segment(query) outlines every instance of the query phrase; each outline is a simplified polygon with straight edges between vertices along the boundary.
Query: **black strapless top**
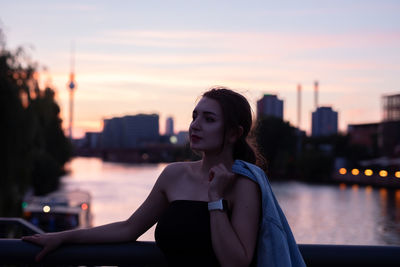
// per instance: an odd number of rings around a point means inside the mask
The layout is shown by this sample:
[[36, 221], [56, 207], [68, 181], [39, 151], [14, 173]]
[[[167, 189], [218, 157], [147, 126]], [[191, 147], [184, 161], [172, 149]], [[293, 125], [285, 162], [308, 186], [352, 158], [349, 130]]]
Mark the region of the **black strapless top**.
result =
[[180, 200], [176, 200], [171, 202], [166, 212], [161, 217], [155, 229], [155, 238], [157, 246], [163, 251], [169, 266], [220, 266], [212, 248], [209, 211], [208, 212], [207, 202], [202, 201]]

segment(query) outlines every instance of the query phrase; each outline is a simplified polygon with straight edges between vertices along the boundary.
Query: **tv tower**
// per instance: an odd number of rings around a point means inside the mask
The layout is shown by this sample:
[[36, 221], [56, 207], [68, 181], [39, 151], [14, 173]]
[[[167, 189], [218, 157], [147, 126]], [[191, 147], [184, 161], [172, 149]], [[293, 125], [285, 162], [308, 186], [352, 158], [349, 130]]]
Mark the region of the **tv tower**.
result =
[[70, 75], [68, 85], [69, 90], [70, 94], [69, 109], [69, 138], [72, 140], [73, 117], [73, 109], [74, 95], [74, 91], [76, 88], [76, 84], [74, 70], [74, 45], [72, 42], [71, 47], [71, 52], [70, 71]]

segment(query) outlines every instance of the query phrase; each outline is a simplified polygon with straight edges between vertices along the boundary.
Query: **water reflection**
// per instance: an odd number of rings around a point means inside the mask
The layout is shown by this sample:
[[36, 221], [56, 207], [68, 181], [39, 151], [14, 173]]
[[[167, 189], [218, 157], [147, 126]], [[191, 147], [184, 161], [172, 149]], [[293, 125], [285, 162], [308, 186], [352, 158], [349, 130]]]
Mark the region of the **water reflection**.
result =
[[[141, 204], [146, 198], [152, 187], [165, 165], [163, 164], [149, 165], [143, 164], [139, 165], [103, 162], [96, 158], [76, 158], [69, 164], [70, 173], [62, 178], [62, 182], [65, 189], [75, 189], [79, 188], [90, 192], [92, 196], [92, 203], [93, 225], [95, 226], [127, 219]], [[153, 228], [141, 237], [140, 240], [154, 240], [153, 233]]]
[[379, 236], [384, 244], [397, 245], [399, 244], [400, 230], [399, 218], [400, 214], [400, 190], [395, 190], [379, 189], [380, 201], [381, 210], [382, 210], [378, 228], [379, 232]]
[[[272, 183], [275, 193], [287, 217], [298, 243], [341, 244], [361, 244], [365, 245], [390, 244], [400, 245], [400, 190], [393, 190], [374, 188], [370, 186], [349, 185], [343, 184], [335, 185], [313, 185], [296, 182]], [[93, 199], [94, 226], [128, 218], [139, 206], [145, 199], [165, 165], [134, 165], [110, 163], [104, 163], [98, 159], [78, 158], [73, 160], [70, 167], [72, 172], [63, 179], [63, 183], [66, 188], [80, 188], [91, 192]], [[154, 240], [153, 233], [153, 228], [143, 235], [139, 240]]]
[[377, 189], [370, 186], [363, 187], [356, 185], [347, 186], [341, 183], [337, 186], [319, 185], [308, 185], [295, 182], [289, 183], [273, 183], [273, 187], [279, 201], [288, 218], [298, 243], [348, 244], [359, 244], [370, 245], [382, 244], [400, 245], [400, 190]]
[[395, 216], [395, 222], [398, 224], [400, 221], [400, 190], [396, 190], [395, 193], [395, 211], [396, 209]]

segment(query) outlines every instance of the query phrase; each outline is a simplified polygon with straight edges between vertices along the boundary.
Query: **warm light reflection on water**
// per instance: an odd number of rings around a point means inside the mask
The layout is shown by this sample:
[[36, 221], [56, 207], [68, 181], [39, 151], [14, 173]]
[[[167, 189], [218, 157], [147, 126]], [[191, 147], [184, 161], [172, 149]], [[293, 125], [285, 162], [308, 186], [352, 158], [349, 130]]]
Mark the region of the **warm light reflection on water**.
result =
[[360, 244], [369, 245], [400, 244], [400, 227], [399, 223], [400, 211], [400, 190], [394, 191], [388, 190], [384, 188], [378, 189], [368, 186], [364, 187], [352, 185], [351, 187], [322, 185], [311, 185], [295, 182], [283, 183], [273, 183], [273, 189], [286, 215], [298, 242], [303, 243], [344, 244]]
[[[126, 219], [137, 209], [146, 198], [152, 187], [165, 165], [166, 164], [139, 165], [103, 162], [96, 158], [78, 158], [73, 160], [70, 164], [71, 173], [63, 177], [62, 181], [66, 189], [73, 189], [77, 188], [90, 191], [92, 198], [92, 213], [94, 217], [93, 224], [95, 226]], [[142, 240], [154, 240], [153, 234], [154, 228], [151, 229], [140, 238]]]
[[[273, 188], [279, 202], [287, 217], [298, 243], [341, 244], [362, 244], [366, 245], [389, 244], [400, 245], [400, 190], [390, 190], [383, 188], [374, 188], [370, 186], [347, 185], [313, 185], [296, 182], [284, 182], [280, 183], [273, 183]], [[128, 218], [139, 206], [145, 199], [163, 168], [166, 164], [144, 165], [137, 165], [113, 163], [103, 163], [100, 159], [86, 158], [77, 158], [72, 161], [71, 166], [72, 172], [62, 179], [66, 189], [78, 188], [90, 191], [92, 195], [92, 209], [94, 216], [94, 226]], [[153, 233], [154, 227], [140, 238], [140, 240], [154, 240]]]

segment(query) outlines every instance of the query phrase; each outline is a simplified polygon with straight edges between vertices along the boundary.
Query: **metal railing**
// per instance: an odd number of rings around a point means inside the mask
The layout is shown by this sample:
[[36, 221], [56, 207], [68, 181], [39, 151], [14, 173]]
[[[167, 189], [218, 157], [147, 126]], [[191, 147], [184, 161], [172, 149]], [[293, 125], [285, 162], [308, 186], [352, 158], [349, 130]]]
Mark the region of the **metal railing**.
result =
[[44, 231], [32, 224], [21, 218], [9, 217], [0, 217], [0, 238], [16, 238], [25, 235], [32, 235], [38, 233], [44, 233]]
[[[47, 265], [83, 265], [94, 266], [98, 265], [107, 266], [111, 265], [146, 266], [166, 266], [163, 254], [156, 246], [154, 242], [139, 242], [135, 242], [116, 244], [66, 245], [47, 255], [40, 263]], [[42, 247], [17, 239], [0, 239], [0, 264], [35, 264], [35, 257]]]
[[[41, 263], [45, 265], [96, 265], [153, 266], [166, 266], [165, 260], [163, 255], [153, 242], [139, 242], [135, 242], [116, 244], [76, 245], [66, 245], [51, 253], [45, 257]], [[400, 246], [366, 246], [344, 245], [313, 245], [300, 244], [299, 247], [307, 266], [400, 266]], [[35, 255], [40, 251], [40, 247], [30, 243], [17, 239], [0, 239], [0, 265], [5, 264], [26, 264], [31, 265], [35, 264]]]

